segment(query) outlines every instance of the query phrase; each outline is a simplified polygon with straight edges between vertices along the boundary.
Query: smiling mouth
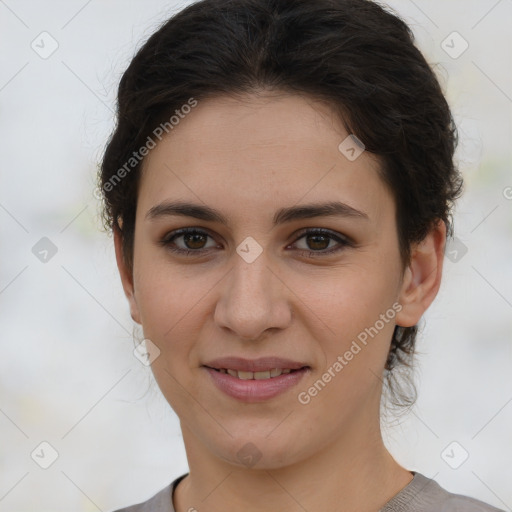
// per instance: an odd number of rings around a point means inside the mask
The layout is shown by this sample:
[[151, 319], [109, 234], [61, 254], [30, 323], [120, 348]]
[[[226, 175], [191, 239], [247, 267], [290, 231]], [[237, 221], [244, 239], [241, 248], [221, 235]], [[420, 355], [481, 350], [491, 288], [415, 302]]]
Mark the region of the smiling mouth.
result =
[[260, 371], [254, 372], [220, 368], [221, 369], [205, 366], [218, 372], [231, 375], [233, 377], [243, 380], [259, 380], [272, 379], [284, 374], [294, 373], [295, 372], [304, 370], [309, 368], [305, 366], [298, 369], [290, 369], [276, 368], [264, 371]]

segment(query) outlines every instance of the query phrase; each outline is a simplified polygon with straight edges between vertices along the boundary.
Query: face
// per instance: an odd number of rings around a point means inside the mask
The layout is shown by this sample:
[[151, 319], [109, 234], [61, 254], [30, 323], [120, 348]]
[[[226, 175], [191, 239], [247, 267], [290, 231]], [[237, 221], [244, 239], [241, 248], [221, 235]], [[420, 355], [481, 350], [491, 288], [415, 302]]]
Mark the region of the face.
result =
[[[260, 458], [258, 467], [274, 468], [300, 461], [328, 447], [350, 432], [360, 434], [378, 426], [381, 379], [395, 323], [415, 325], [406, 298], [414, 280], [409, 270], [404, 274], [400, 258], [393, 197], [378, 175], [379, 161], [367, 151], [350, 160], [338, 147], [349, 135], [327, 106], [303, 97], [283, 94], [211, 99], [200, 102], [146, 158], [140, 185], [136, 219], [133, 274], [124, 273], [123, 282], [134, 320], [142, 324], [144, 335], [161, 352], [151, 365], [159, 387], [194, 442], [218, 460], [242, 466], [247, 455]], [[219, 368], [255, 370], [257, 374], [224, 372]], [[283, 367], [286, 372], [274, 378], [266, 370]]]

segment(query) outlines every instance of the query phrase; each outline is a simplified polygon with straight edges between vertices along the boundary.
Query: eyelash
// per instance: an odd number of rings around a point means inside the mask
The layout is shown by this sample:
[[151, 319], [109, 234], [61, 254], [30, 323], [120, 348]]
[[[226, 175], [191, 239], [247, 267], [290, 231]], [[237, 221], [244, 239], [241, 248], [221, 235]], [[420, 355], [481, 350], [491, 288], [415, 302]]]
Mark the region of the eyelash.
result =
[[[354, 243], [350, 239], [323, 228], [315, 228], [302, 231], [292, 244], [294, 244], [307, 235], [321, 235], [335, 241], [339, 244], [333, 248], [326, 250], [316, 251], [298, 249], [301, 254], [310, 257], [314, 257], [330, 255], [339, 251], [347, 247], [353, 247]], [[185, 256], [202, 256], [212, 248], [194, 250], [178, 248], [172, 245], [175, 239], [188, 234], [198, 234], [213, 238], [210, 234], [202, 230], [195, 228], [183, 228], [169, 234], [159, 242], [162, 246], [177, 254]]]

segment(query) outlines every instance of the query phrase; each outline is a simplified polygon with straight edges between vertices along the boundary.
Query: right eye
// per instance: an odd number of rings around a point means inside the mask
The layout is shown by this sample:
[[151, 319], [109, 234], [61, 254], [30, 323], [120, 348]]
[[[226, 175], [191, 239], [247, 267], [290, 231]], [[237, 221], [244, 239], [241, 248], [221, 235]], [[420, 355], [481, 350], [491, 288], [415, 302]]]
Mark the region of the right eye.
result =
[[[182, 228], [166, 235], [160, 242], [161, 245], [176, 253], [187, 256], [192, 255], [201, 255], [204, 253], [217, 246], [218, 245], [214, 243], [209, 246], [207, 244], [207, 239], [212, 237], [205, 231], [195, 228]], [[177, 245], [176, 241], [182, 239]]]

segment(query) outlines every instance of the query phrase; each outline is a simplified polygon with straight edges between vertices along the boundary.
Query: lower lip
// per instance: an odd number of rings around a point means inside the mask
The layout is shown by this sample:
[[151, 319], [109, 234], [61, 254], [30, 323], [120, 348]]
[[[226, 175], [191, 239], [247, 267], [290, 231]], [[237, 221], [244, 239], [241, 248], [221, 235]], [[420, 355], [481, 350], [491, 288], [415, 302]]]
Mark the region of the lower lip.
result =
[[264, 401], [272, 398], [282, 393], [296, 385], [304, 376], [309, 371], [308, 367], [275, 377], [267, 379], [252, 379], [244, 380], [234, 377], [227, 373], [223, 373], [208, 367], [204, 367], [208, 372], [216, 386], [227, 395], [238, 400], [251, 403]]

